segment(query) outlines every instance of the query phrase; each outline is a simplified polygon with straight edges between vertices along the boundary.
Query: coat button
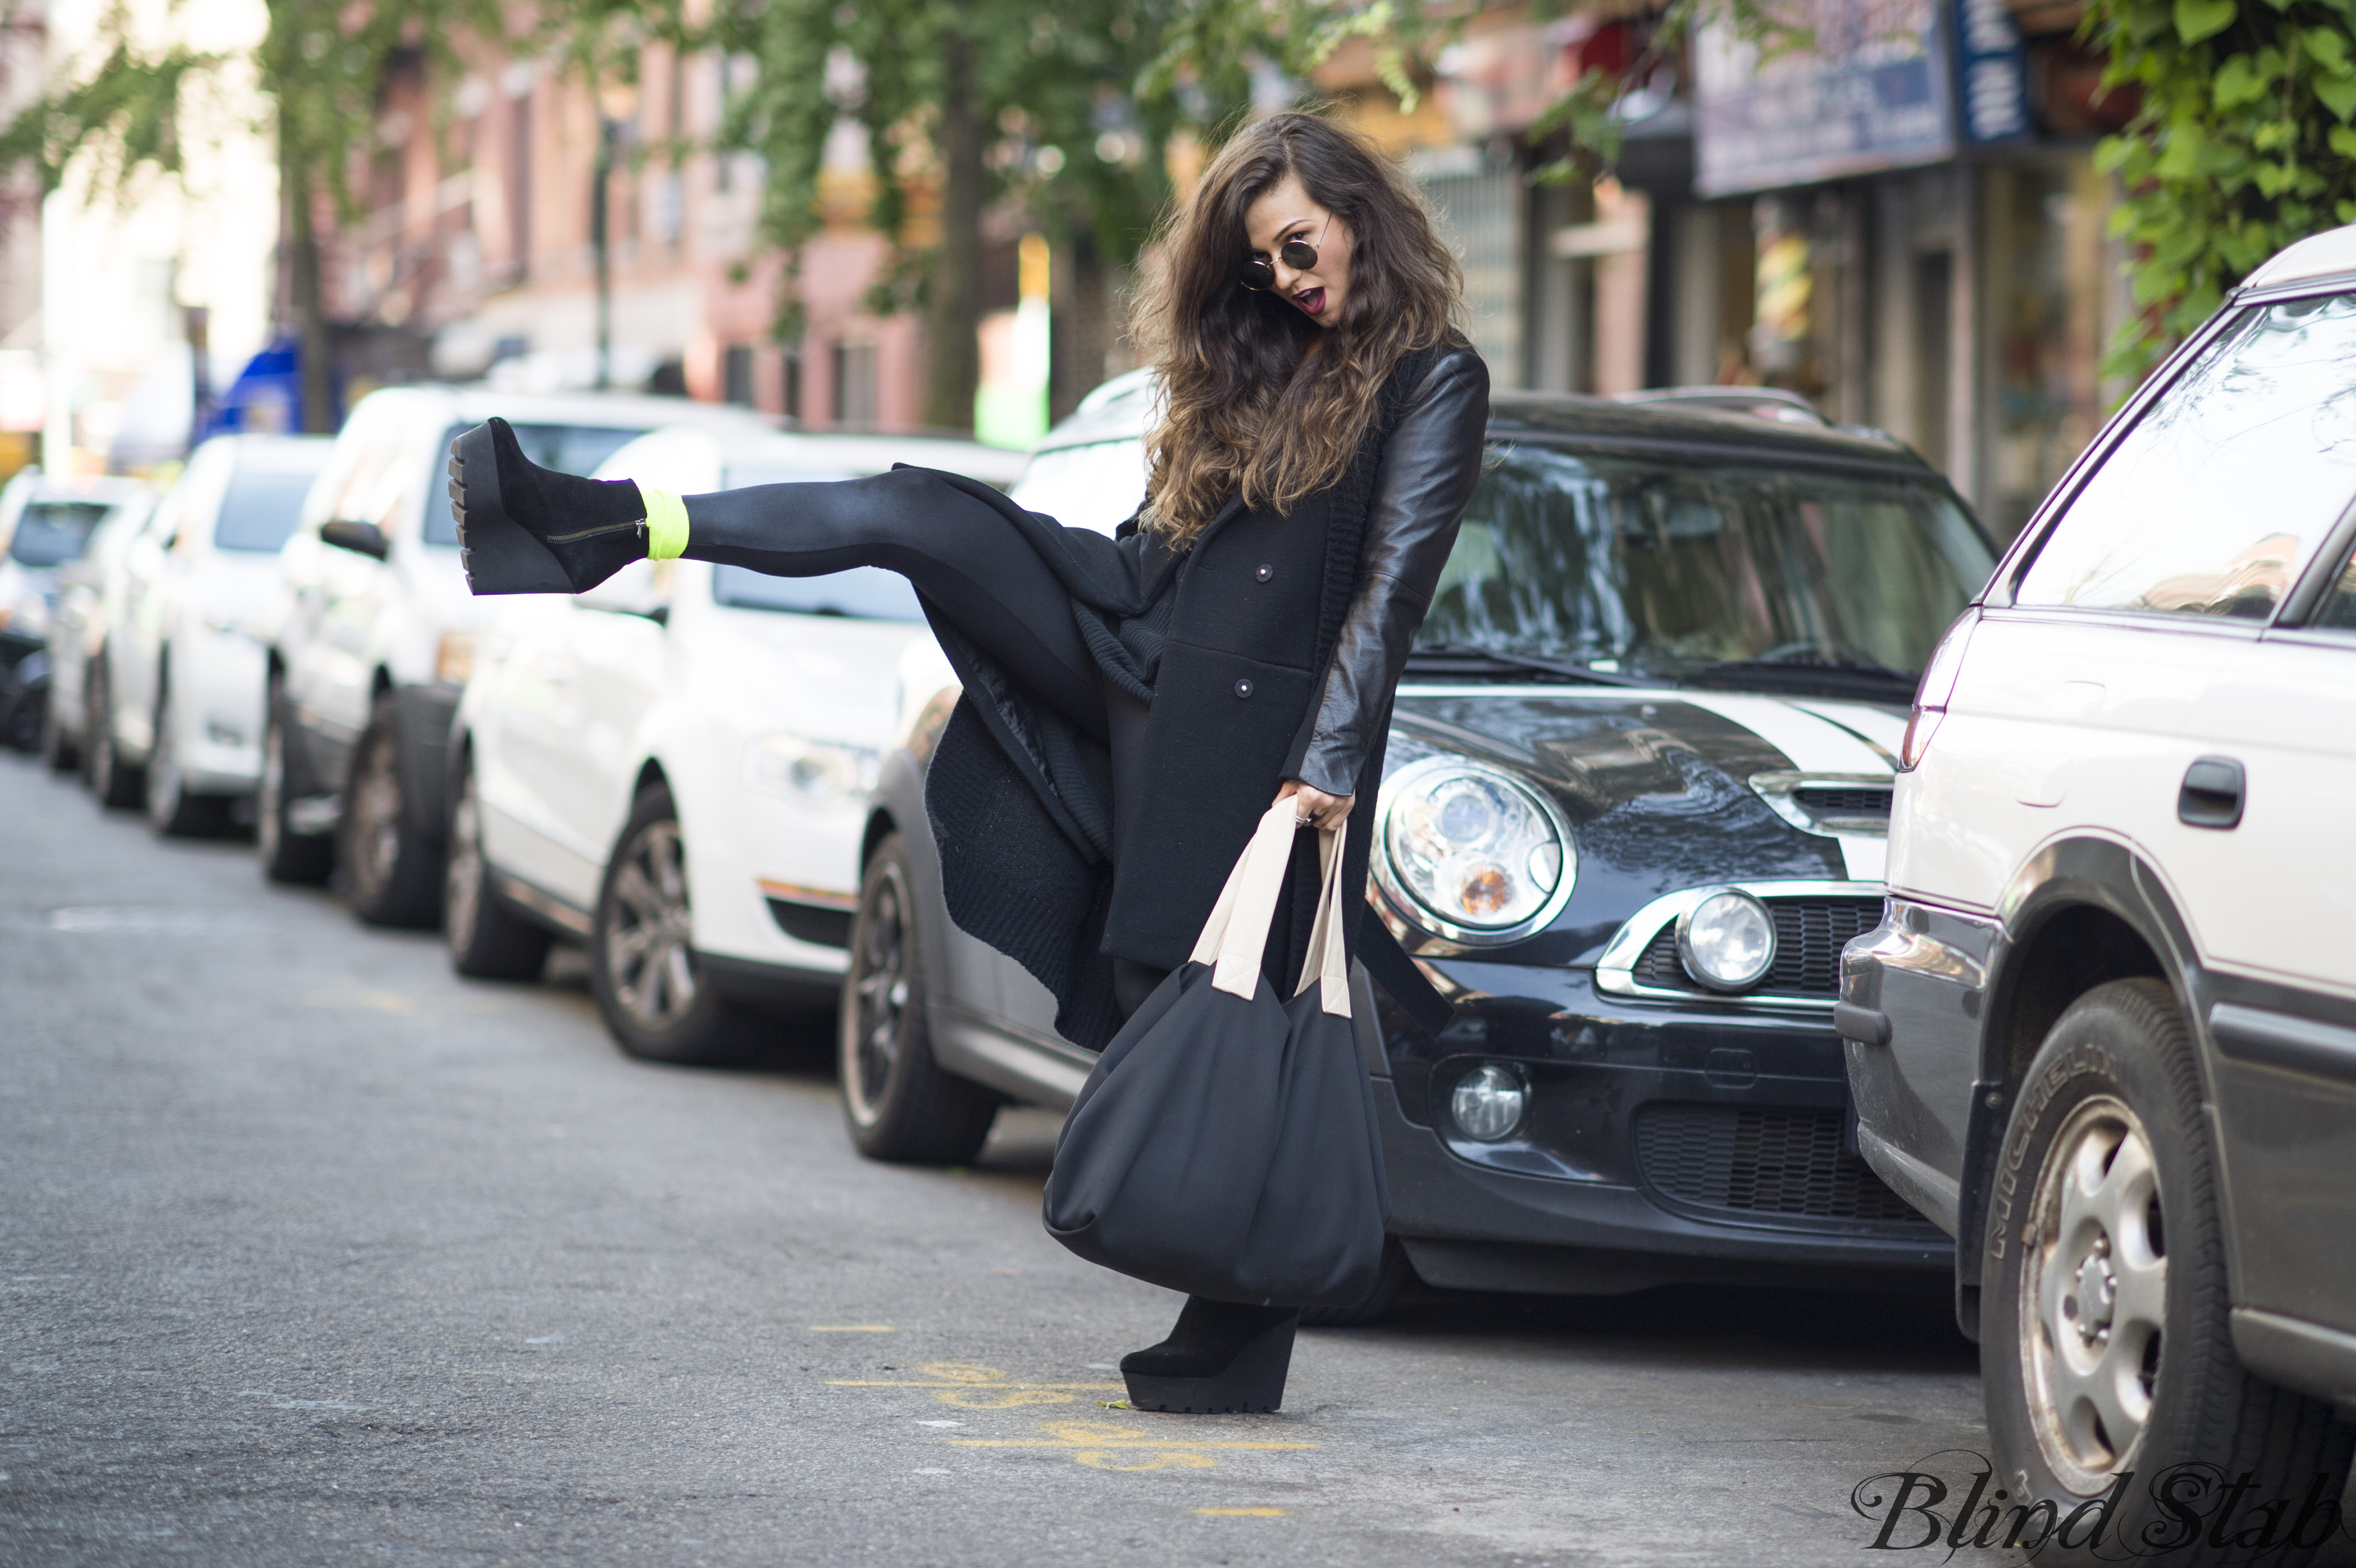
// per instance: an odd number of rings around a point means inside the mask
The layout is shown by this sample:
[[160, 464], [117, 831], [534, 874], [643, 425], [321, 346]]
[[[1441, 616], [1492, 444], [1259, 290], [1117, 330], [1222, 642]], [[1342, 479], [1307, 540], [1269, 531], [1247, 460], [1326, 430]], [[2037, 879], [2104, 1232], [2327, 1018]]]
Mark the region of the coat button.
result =
[[1258, 581], [1264, 583], [1269, 581], [1273, 576], [1273, 569], [1271, 565], [1262, 564], [1257, 568], [1255, 574]]
[[1253, 693], [1253, 683], [1248, 679], [1239, 679], [1235, 685], [1236, 695], [1240, 699], [1249, 699]]

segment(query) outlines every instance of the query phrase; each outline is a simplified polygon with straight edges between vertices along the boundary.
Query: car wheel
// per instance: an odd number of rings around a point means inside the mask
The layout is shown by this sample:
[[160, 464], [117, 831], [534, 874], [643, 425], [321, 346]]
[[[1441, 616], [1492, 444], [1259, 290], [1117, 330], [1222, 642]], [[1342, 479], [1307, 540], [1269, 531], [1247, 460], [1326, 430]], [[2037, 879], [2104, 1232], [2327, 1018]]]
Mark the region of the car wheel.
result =
[[839, 1014], [839, 1081], [848, 1131], [857, 1150], [870, 1158], [918, 1164], [967, 1165], [980, 1152], [1002, 1097], [981, 1085], [940, 1070], [930, 1050], [924, 962], [906, 847], [901, 836], [892, 833], [879, 841], [866, 866], [850, 941], [850, 957]]
[[5, 720], [0, 720], [0, 740], [10, 749], [29, 752], [37, 751], [40, 744], [44, 699], [38, 691], [20, 692], [5, 706]]
[[1360, 1327], [1376, 1324], [1387, 1317], [1403, 1287], [1418, 1279], [1398, 1237], [1386, 1237], [1377, 1277], [1369, 1291], [1354, 1303], [1303, 1307], [1301, 1319], [1304, 1327]]
[[40, 738], [40, 753], [46, 768], [54, 773], [75, 771], [79, 767], [80, 749], [62, 726], [54, 703], [43, 702]]
[[103, 807], [126, 809], [140, 806], [144, 797], [144, 777], [140, 769], [126, 763], [121, 756], [114, 734], [114, 721], [108, 682], [102, 676], [94, 680], [92, 703], [88, 710], [90, 736], [89, 776], [91, 791]]
[[490, 869], [483, 849], [478, 787], [473, 767], [465, 766], [452, 816], [444, 878], [444, 930], [455, 970], [462, 976], [487, 979], [533, 980], [542, 973], [552, 939], [549, 932], [514, 914], [497, 900], [490, 884]]
[[283, 689], [274, 678], [268, 688], [265, 710], [262, 765], [256, 800], [256, 840], [266, 880], [283, 884], [315, 885], [327, 881], [333, 867], [334, 841], [329, 836], [296, 834], [287, 817], [293, 803], [289, 789], [288, 730]]
[[443, 871], [435, 847], [425, 843], [410, 820], [402, 777], [395, 707], [390, 696], [380, 696], [355, 750], [344, 797], [336, 860], [345, 900], [362, 923], [383, 927], [430, 927], [439, 920]]
[[[2231, 1345], [2224, 1232], [2197, 1064], [2185, 1021], [2163, 982], [2138, 978], [2104, 985], [2078, 999], [2052, 1027], [2030, 1067], [2007, 1127], [1989, 1211], [1983, 1298], [1984, 1382], [1993, 1462], [2019, 1507], [2051, 1501], [2056, 1521], [2084, 1509], [2071, 1540], [2058, 1534], [2040, 1551], [2067, 1564], [2110, 1560], [2129, 1541], [2167, 1552], [2170, 1563], [2305, 1563], [2312, 1551], [2222, 1545], [2265, 1517], [2242, 1515], [2183, 1541], [2183, 1521], [2145, 1489], [2177, 1466], [2256, 1478], [2248, 1507], [2287, 1496], [2286, 1515], [2296, 1515], [2311, 1486], [2335, 1500], [2345, 1484], [2355, 1432], [2335, 1423], [2330, 1407], [2264, 1382], [2244, 1370]], [[2090, 1541], [2100, 1499], [2131, 1471], [2097, 1544]]]
[[686, 1065], [726, 1065], [747, 1060], [759, 1041], [753, 1019], [720, 999], [701, 972], [692, 948], [692, 918], [681, 829], [670, 792], [658, 784], [641, 792], [605, 869], [594, 918], [588, 955], [593, 991], [610, 1033], [626, 1053], [643, 1060]]
[[162, 685], [155, 719], [155, 739], [146, 768], [145, 811], [152, 827], [161, 837], [219, 833], [226, 827], [229, 802], [221, 797], [190, 794], [177, 754], [177, 717], [173, 710], [170, 687]]

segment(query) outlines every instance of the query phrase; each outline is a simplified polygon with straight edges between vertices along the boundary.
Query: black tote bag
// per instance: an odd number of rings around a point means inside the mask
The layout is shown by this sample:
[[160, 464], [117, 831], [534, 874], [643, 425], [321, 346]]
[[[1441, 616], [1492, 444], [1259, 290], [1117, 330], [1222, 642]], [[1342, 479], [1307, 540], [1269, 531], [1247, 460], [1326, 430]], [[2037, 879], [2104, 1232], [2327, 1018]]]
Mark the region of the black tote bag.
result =
[[1080, 1257], [1160, 1285], [1228, 1302], [1310, 1305], [1356, 1301], [1376, 1284], [1390, 1211], [1370, 1083], [1355, 1040], [1343, 928], [1341, 833], [1320, 835], [1324, 877], [1306, 963], [1294, 996], [1280, 1000], [1259, 970], [1297, 823], [1289, 799], [1266, 814], [1230, 877], [1189, 961], [1162, 982], [1102, 1054], [1062, 1128], [1042, 1211], [1046, 1231]]

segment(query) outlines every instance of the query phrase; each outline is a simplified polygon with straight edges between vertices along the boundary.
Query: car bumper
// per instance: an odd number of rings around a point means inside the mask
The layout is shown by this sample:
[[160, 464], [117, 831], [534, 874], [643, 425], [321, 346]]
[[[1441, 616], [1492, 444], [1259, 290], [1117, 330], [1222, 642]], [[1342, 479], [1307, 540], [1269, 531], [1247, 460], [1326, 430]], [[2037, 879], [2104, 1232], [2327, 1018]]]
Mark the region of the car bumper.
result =
[[[1596, 992], [1590, 972], [1438, 960], [1432, 966], [1467, 993], [1448, 1029], [1429, 1037], [1386, 1005], [1380, 1013], [1387, 1080], [1376, 1084], [1396, 1232], [1429, 1284], [1464, 1288], [1606, 1294], [1679, 1282], [1828, 1283], [1837, 1275], [1933, 1274], [1952, 1267], [1952, 1243], [1879, 1182], [1856, 1152], [1841, 1046], [1826, 1013], [1759, 1012], [1727, 1004], [1634, 1002]], [[1526, 1082], [1528, 1109], [1512, 1137], [1483, 1144], [1455, 1129], [1447, 1106], [1455, 1083], [1474, 1066], [1503, 1063]]]

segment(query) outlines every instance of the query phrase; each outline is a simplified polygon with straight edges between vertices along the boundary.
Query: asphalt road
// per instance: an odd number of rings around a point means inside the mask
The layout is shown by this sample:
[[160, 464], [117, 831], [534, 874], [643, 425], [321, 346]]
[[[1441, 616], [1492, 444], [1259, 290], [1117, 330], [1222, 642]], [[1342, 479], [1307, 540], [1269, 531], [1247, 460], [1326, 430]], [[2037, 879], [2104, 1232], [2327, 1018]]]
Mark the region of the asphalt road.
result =
[[574, 966], [530, 987], [457, 981], [433, 935], [363, 931], [324, 894], [266, 889], [246, 844], [167, 843], [12, 754], [0, 762], [0, 1563], [644, 1564], [1823, 1563], [1855, 1559], [1877, 1528], [1850, 1509], [1853, 1487], [1937, 1452], [1983, 1447], [1975, 1351], [1953, 1333], [1944, 1299], [1699, 1289], [1588, 1303], [1428, 1294], [1379, 1329], [1303, 1331], [1281, 1414], [1205, 1419], [1116, 1411], [1119, 1355], [1162, 1337], [1177, 1298], [1074, 1260], [1043, 1234], [1036, 1212], [1055, 1124], [1040, 1112], [1009, 1113], [976, 1169], [943, 1172], [862, 1162], [841, 1134], [823, 1042], [787, 1040], [764, 1072], [691, 1072], [631, 1063], [607, 1042]]

